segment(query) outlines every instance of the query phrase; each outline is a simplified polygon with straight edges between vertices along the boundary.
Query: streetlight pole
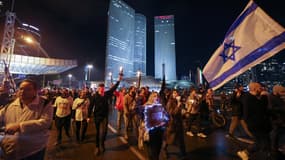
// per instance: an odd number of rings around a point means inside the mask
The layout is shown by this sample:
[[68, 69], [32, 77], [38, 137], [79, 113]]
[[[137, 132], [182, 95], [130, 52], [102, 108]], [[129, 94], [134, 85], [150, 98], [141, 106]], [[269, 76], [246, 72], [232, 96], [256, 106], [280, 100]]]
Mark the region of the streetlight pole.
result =
[[92, 80], [91, 79], [90, 76], [91, 73], [91, 69], [94, 67], [92, 66], [94, 65], [91, 64], [87, 65], [88, 73], [88, 81]]
[[71, 90], [71, 82], [72, 74], [68, 74], [69, 82], [69, 87]]

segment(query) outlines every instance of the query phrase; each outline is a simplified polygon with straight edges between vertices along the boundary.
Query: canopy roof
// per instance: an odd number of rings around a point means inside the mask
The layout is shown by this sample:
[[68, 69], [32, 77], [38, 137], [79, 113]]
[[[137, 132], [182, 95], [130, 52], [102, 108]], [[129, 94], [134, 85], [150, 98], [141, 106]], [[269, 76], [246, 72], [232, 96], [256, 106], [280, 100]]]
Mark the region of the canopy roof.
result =
[[34, 57], [30, 56], [18, 55], [15, 54], [8, 57], [7, 54], [0, 54], [0, 61], [1, 59], [0, 66], [0, 72], [4, 73], [4, 65], [3, 60], [7, 61], [8, 58], [10, 58], [10, 65], [9, 69], [10, 73], [15, 74], [31, 74], [35, 75], [52, 74], [57, 74], [66, 71], [75, 67], [77, 67], [77, 61], [75, 60], [58, 59], [52, 58]]

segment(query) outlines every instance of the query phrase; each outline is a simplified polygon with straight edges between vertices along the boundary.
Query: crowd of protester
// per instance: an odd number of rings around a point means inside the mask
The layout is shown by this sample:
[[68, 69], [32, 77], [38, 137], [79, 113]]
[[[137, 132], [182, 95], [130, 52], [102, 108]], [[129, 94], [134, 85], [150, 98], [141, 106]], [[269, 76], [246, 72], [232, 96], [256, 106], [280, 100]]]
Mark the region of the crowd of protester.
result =
[[[105, 91], [105, 87], [103, 83], [93, 90], [93, 89], [86, 87], [79, 90], [74, 89], [70, 90], [65, 88], [47, 89], [40, 90], [40, 93], [36, 94], [37, 88], [34, 81], [24, 81], [28, 86], [31, 91], [29, 91], [19, 88], [19, 92], [23, 91], [27, 98], [30, 94], [29, 102], [24, 101], [23, 93], [16, 96], [16, 100], [11, 100], [3, 88], [1, 88], [0, 103], [4, 106], [0, 112], [0, 117], [2, 125], [6, 134], [13, 134], [25, 135], [26, 133], [43, 132], [31, 129], [29, 125], [43, 125], [47, 130], [51, 124], [49, 114], [53, 113], [50, 118], [54, 120], [57, 133], [57, 137], [55, 145], [61, 145], [62, 141], [62, 128], [67, 136], [72, 141], [71, 130], [71, 126], [75, 123], [75, 138], [78, 143], [84, 143], [89, 123], [93, 117], [96, 131], [95, 149], [94, 151], [97, 156], [105, 152], [105, 142], [106, 138], [109, 112], [109, 108], [115, 108], [117, 112], [117, 120], [116, 127], [118, 131], [122, 133], [125, 140], [129, 140], [130, 135], [136, 135], [138, 148], [147, 151], [149, 160], [158, 160], [161, 152], [166, 160], [167, 159], [169, 145], [178, 145], [181, 159], [186, 158], [186, 150], [184, 136], [207, 138], [202, 122], [209, 120], [209, 113], [215, 109], [214, 100], [214, 91], [201, 86], [197, 88], [193, 87], [186, 90], [179, 90], [166, 88], [164, 82], [159, 92], [152, 91], [146, 86], [139, 87], [135, 86], [126, 87], [120, 87], [121, 75], [118, 80], [109, 90]], [[269, 93], [265, 87], [258, 83], [254, 82], [249, 84], [249, 91], [245, 92], [242, 85], [235, 85], [232, 96], [221, 94], [221, 103], [220, 110], [230, 106], [232, 110], [231, 123], [226, 137], [235, 140], [235, 130], [240, 124], [249, 138], [255, 142], [249, 147], [243, 147], [237, 145], [238, 150], [237, 155], [243, 159], [247, 159], [258, 152], [268, 153], [267, 157], [276, 158], [280, 152], [278, 149], [278, 139], [280, 135], [280, 130], [284, 128], [285, 92], [285, 87], [278, 85], [274, 86], [272, 93]], [[38, 102], [37, 106], [48, 106], [40, 111], [40, 115], [14, 122], [8, 117], [6, 112], [12, 111], [13, 107], [6, 107], [10, 105], [23, 104], [30, 107], [36, 97], [40, 97], [45, 102], [49, 102], [43, 104]], [[23, 159], [36, 154], [42, 156], [46, 148], [42, 146], [33, 152], [22, 153], [23, 151], [13, 155], [11, 159]], [[160, 117], [154, 116], [156, 111], [162, 113]], [[13, 123], [18, 125], [14, 128], [10, 128]], [[225, 106], [225, 101], [229, 101], [229, 106]], [[31, 110], [39, 115], [38, 110]], [[2, 141], [0, 147], [4, 146]], [[52, 112], [47, 108], [51, 108]], [[14, 150], [21, 150], [17, 148]]]

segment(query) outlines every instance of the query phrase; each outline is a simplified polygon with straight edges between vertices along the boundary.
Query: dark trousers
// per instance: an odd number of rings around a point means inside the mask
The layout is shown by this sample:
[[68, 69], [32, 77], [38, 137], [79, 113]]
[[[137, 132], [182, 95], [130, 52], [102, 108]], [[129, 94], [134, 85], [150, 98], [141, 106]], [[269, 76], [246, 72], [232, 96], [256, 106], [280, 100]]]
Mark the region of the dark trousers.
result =
[[44, 160], [44, 159], [46, 148], [43, 149], [36, 153], [25, 158], [21, 159], [22, 160]]
[[270, 152], [270, 138], [269, 133], [264, 132], [260, 131], [253, 131], [253, 134], [255, 138], [255, 143], [251, 146], [248, 147], [248, 150], [250, 154], [250, 157], [254, 156], [257, 159], [267, 159], [267, 157]]
[[178, 143], [178, 148], [179, 146], [181, 156], [186, 156], [186, 150], [184, 136], [184, 132], [182, 129], [182, 132], [177, 133], [177, 140], [179, 144]]
[[190, 114], [190, 116], [188, 120], [189, 124], [188, 122], [188, 131], [191, 131], [191, 127], [194, 123], [196, 128], [196, 129], [199, 134], [200, 130], [200, 126], [201, 122], [199, 113], [195, 114]]
[[[184, 131], [182, 127], [183, 126], [176, 128], [176, 130], [172, 133], [168, 133], [166, 130], [166, 140], [165, 145], [163, 149], [167, 152], [168, 145], [170, 144], [174, 144], [178, 145], [178, 146], [180, 150], [180, 155], [182, 156], [186, 156], [186, 150], [184, 136]], [[170, 139], [172, 140], [169, 140]]]
[[145, 142], [146, 150], [148, 155], [148, 159], [151, 160], [159, 160], [159, 157], [163, 140], [164, 130], [165, 129], [159, 128], [155, 129], [154, 129], [150, 131], [149, 132], [149, 138], [150, 138], [148, 142]]
[[[85, 119], [82, 121], [78, 121], [74, 122], [76, 123], [76, 140], [79, 141], [83, 141], [85, 138], [88, 125], [87, 120]], [[81, 130], [81, 134], [80, 136], [80, 132]]]
[[68, 137], [70, 138], [69, 130], [70, 130], [71, 115], [69, 115], [65, 117], [57, 117], [56, 115], [55, 119], [55, 123], [57, 131], [57, 141], [60, 142], [61, 142], [62, 138], [62, 128], [66, 129], [65, 130], [65, 132], [67, 136]]
[[137, 115], [135, 114], [127, 115], [129, 114], [124, 114], [125, 128], [125, 135], [128, 135], [128, 129], [131, 127], [134, 132], [136, 137], [138, 137], [139, 134], [138, 133], [139, 119]]
[[100, 145], [104, 147], [104, 143], [106, 138], [107, 133], [108, 117], [96, 117], [94, 118], [96, 133], [95, 131], [96, 141], [96, 147], [99, 147]]

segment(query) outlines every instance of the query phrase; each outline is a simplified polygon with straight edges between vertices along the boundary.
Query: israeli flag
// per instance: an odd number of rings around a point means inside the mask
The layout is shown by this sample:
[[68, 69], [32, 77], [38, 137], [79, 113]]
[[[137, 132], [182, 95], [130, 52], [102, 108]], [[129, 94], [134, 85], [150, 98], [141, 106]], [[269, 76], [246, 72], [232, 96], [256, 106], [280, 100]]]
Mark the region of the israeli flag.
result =
[[223, 85], [227, 82], [251, 68], [276, 54], [280, 51], [285, 48], [285, 29], [281, 26], [270, 17], [258, 6], [252, 1], [250, 1], [244, 10], [235, 21], [230, 28], [226, 34], [225, 38], [223, 42], [215, 52], [206, 65], [203, 70], [203, 74], [210, 86], [213, 90], [217, 89]]

